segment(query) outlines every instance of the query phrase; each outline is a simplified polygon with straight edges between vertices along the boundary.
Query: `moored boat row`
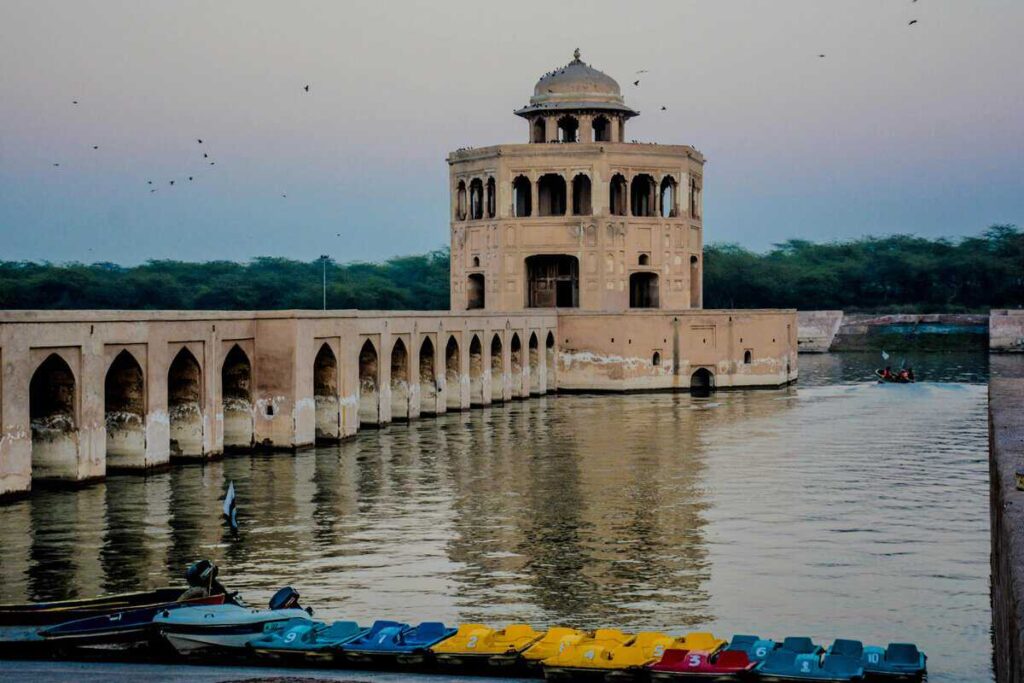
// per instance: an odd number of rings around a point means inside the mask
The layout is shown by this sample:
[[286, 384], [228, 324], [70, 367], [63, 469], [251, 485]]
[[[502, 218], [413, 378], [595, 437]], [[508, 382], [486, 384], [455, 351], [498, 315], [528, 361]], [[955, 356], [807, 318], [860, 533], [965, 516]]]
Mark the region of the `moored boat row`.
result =
[[558, 626], [541, 631], [525, 624], [510, 624], [500, 629], [474, 623], [453, 626], [437, 622], [407, 623], [380, 619], [367, 627], [352, 621], [315, 621], [312, 610], [300, 606], [298, 592], [289, 587], [279, 590], [266, 609], [251, 609], [216, 583], [216, 568], [208, 562], [197, 571], [189, 568], [189, 590], [170, 589], [83, 601], [0, 607], [0, 645], [8, 645], [3, 654], [26, 655], [26, 641], [53, 656], [74, 656], [75, 651], [86, 648], [118, 649], [144, 647], [180, 658], [298, 666], [371, 667], [405, 671], [510, 674], [560, 680], [751, 681], [804, 681], [830, 683], [876, 680], [922, 680], [926, 674], [926, 658], [915, 645], [895, 643], [883, 648], [839, 638], [826, 649], [806, 637], [789, 637], [780, 641], [740, 634], [728, 641], [702, 631], [679, 636], [651, 631], [627, 633], [617, 629], [583, 630]]

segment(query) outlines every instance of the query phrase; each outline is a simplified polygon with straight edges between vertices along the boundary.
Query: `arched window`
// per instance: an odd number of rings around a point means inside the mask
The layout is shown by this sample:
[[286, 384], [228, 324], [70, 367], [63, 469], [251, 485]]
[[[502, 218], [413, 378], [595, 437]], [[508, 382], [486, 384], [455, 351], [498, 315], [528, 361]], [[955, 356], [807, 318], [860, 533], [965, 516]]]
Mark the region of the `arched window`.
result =
[[481, 267], [480, 266], [480, 260], [479, 256], [473, 256], [472, 259], [472, 267], [477, 268]]
[[467, 206], [466, 187], [465, 182], [460, 180], [457, 185], [456, 194], [456, 216], [457, 220], [465, 220], [467, 215]]
[[525, 176], [520, 175], [515, 178], [512, 185], [513, 195], [513, 215], [516, 217], [530, 217], [532, 209], [532, 190], [530, 180]]
[[645, 253], [640, 253], [638, 260], [638, 264], [642, 266], [646, 266], [650, 264], [650, 256]]
[[543, 117], [539, 117], [533, 120], [532, 126], [531, 141], [535, 143], [542, 143], [546, 142], [546, 125]]
[[749, 349], [744, 351], [744, 359], [743, 361], [745, 365], [750, 365], [752, 362], [752, 354]]
[[560, 174], [549, 173], [541, 176], [538, 181], [538, 216], [560, 216], [565, 214], [566, 208], [566, 181]]
[[658, 278], [657, 274], [649, 272], [631, 273], [630, 280], [630, 308], [659, 308]]
[[29, 414], [31, 434], [31, 476], [33, 480], [60, 479], [74, 480], [78, 478], [77, 388], [74, 373], [63, 357], [53, 352], [41, 363], [32, 376], [29, 385]]
[[689, 198], [690, 212], [691, 217], [696, 218], [700, 218], [700, 195], [701, 189], [696, 180], [691, 178]]
[[473, 273], [468, 276], [467, 291], [467, 310], [482, 309], [485, 307], [485, 278], [483, 274], [477, 273]]
[[660, 352], [655, 351], [653, 355], [652, 360], [652, 365], [656, 367], [661, 365], [661, 356]]
[[586, 174], [578, 174], [573, 178], [572, 185], [572, 211], [573, 215], [592, 215], [591, 180]]
[[611, 125], [607, 117], [600, 115], [593, 119], [592, 127], [593, 133], [593, 142], [607, 142], [611, 141]]
[[367, 339], [361, 348], [358, 359], [359, 375], [359, 407], [358, 412], [361, 425], [376, 425], [380, 423], [379, 399], [379, 364], [377, 351], [372, 341]]
[[449, 336], [445, 351], [446, 404], [447, 410], [457, 410], [462, 407], [461, 396], [461, 362], [459, 345], [454, 336]]
[[484, 209], [483, 182], [478, 178], [474, 178], [471, 182], [469, 187], [470, 217], [475, 220], [483, 219]]
[[315, 410], [315, 439], [319, 441], [335, 441], [340, 438], [340, 415], [338, 381], [338, 368], [337, 359], [332, 349], [328, 343], [324, 342], [320, 347], [314, 359], [313, 372], [313, 379]]
[[609, 186], [609, 208], [611, 215], [625, 216], [627, 209], [627, 183], [625, 178], [622, 174], [616, 173], [611, 179]]
[[225, 358], [221, 372], [223, 431], [223, 443], [225, 448], [252, 448], [254, 441], [254, 423], [252, 397], [252, 366], [247, 355], [238, 344], [234, 344]]
[[660, 188], [660, 194], [661, 216], [665, 218], [678, 216], [678, 211], [676, 201], [677, 189], [677, 184], [675, 180], [672, 176], [668, 175], [663, 178]]
[[489, 177], [486, 186], [486, 200], [487, 214], [488, 218], [494, 218], [496, 214], [496, 186], [494, 177]]
[[656, 184], [652, 176], [648, 174], [637, 174], [631, 181], [630, 201], [632, 210], [632, 215], [638, 217], [650, 217], [655, 215], [655, 192]]
[[558, 123], [559, 141], [563, 143], [574, 143], [578, 141], [578, 134], [579, 122], [575, 116], [567, 115], [559, 118]]
[[692, 255], [690, 259], [690, 308], [700, 308], [701, 304], [700, 300], [701, 282], [699, 260], [696, 255]]

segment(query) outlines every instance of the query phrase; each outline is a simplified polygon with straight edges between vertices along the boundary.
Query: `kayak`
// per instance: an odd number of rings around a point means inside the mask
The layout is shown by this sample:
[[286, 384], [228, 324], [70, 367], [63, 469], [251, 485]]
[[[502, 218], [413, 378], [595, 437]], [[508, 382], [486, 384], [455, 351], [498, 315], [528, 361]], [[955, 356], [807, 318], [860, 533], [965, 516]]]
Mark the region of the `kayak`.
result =
[[544, 634], [525, 624], [510, 624], [499, 631], [480, 624], [461, 624], [453, 635], [430, 648], [438, 663], [446, 666], [491, 665], [501, 666], [517, 660], [520, 653], [542, 638]]
[[238, 650], [246, 647], [249, 641], [274, 628], [277, 624], [291, 620], [313, 621], [305, 610], [296, 608], [275, 609], [252, 609], [235, 605], [228, 604], [203, 607], [189, 607], [159, 612], [153, 619], [154, 629], [182, 656], [192, 656], [218, 650]]
[[881, 371], [877, 370], [874, 372], [878, 379], [879, 383], [895, 383], [900, 384], [915, 383], [916, 379], [905, 378], [901, 378], [897, 376], [885, 377]]
[[423, 663], [427, 657], [429, 648], [455, 635], [457, 630], [439, 622], [424, 622], [414, 627], [409, 624], [384, 620], [375, 622], [367, 632], [345, 643], [341, 648], [344, 659], [349, 662], [363, 664], [384, 664], [392, 662], [406, 665]]
[[369, 630], [352, 621], [338, 621], [331, 623], [310, 620], [307, 616], [267, 625], [263, 633], [248, 641], [247, 646], [256, 656], [264, 659], [312, 662], [330, 662], [335, 660], [341, 646], [366, 634]]
[[53, 646], [74, 647], [124, 648], [149, 642], [152, 635], [153, 618], [159, 613], [184, 608], [209, 605], [219, 605], [224, 603], [227, 597], [224, 593], [180, 602], [173, 602], [161, 605], [138, 607], [106, 614], [74, 620], [41, 629], [39, 634], [45, 642]]

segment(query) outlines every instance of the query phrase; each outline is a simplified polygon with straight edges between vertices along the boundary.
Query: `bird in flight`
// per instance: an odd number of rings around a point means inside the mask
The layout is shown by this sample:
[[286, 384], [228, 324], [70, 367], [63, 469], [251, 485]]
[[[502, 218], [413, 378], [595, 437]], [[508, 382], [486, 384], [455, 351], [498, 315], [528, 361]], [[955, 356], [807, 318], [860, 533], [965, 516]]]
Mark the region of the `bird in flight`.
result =
[[287, 194], [281, 194], [282, 198], [287, 198]]
[[633, 83], [634, 86], [638, 86], [640, 81], [641, 80], [635, 80]]
[[191, 176], [189, 176], [188, 179], [189, 181], [193, 181], [193, 177]]
[[73, 105], [77, 105], [78, 103], [78, 101], [77, 100], [73, 100]]
[[210, 165], [215, 165], [215, 162], [210, 162], [209, 166]]
[[202, 144], [203, 142], [203, 140], [197, 138], [197, 142], [198, 144]]
[[915, 18], [908, 23], [908, 25], [912, 25], [911, 26], [919, 22]]
[[818, 57], [820, 58], [824, 58], [827, 56], [824, 54], [819, 54]]
[[661, 109], [661, 111], [666, 111], [667, 109], [667, 107], [666, 106], [662, 106]]
[[94, 145], [92, 148], [95, 150], [98, 150], [99, 149], [98, 145]]
[[649, 71], [647, 69], [644, 69], [636, 71], [637, 74], [646, 73]]
[[208, 154], [207, 153], [203, 153], [203, 159], [208, 158]]
[[148, 185], [152, 185], [153, 183], [153, 181], [152, 180], [148, 180], [147, 183]]
[[59, 167], [61, 165], [58, 163], [53, 163], [54, 168], [55, 167]]
[[310, 84], [309, 86], [308, 84], [304, 86], [304, 91], [308, 93], [310, 90]]
[[175, 182], [174, 180], [170, 180], [169, 183], [172, 187], [173, 186]]

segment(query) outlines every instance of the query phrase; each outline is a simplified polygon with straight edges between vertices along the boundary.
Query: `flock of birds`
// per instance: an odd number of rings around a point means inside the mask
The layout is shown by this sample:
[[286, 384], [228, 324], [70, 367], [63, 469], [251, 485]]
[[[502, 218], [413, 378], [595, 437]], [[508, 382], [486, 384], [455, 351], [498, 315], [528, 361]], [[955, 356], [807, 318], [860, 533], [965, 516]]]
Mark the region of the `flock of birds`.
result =
[[[215, 166], [216, 162], [210, 156], [209, 152], [201, 151], [203, 163], [209, 166]], [[146, 183], [150, 193], [157, 193], [158, 189], [152, 179], [147, 179]], [[168, 187], [174, 187], [178, 179], [170, 179], [167, 181]], [[196, 179], [194, 175], [188, 175], [181, 178], [187, 178], [187, 182], [192, 182]], [[197, 145], [204, 145], [204, 139], [196, 137], [195, 141]], [[310, 92], [310, 84], [303, 85], [303, 90], [306, 94]], [[76, 99], [71, 101], [73, 106], [79, 105], [79, 100]], [[100, 149], [99, 145], [92, 145], [92, 149], [97, 151]], [[52, 167], [59, 167], [62, 165], [58, 162], [54, 162]], [[287, 198], [287, 193], [282, 193], [281, 198]]]

